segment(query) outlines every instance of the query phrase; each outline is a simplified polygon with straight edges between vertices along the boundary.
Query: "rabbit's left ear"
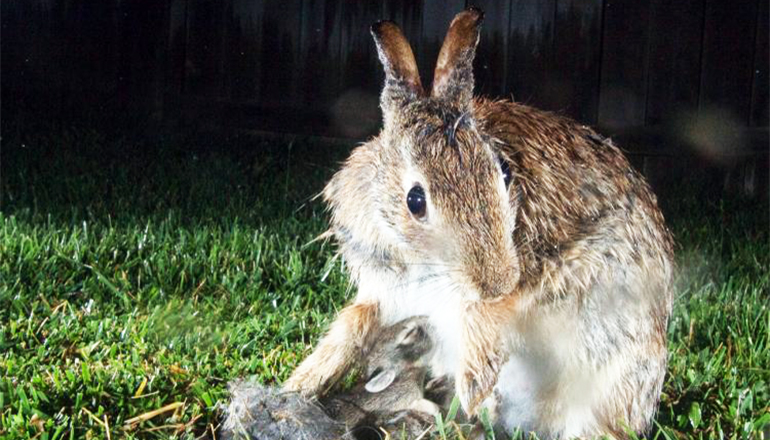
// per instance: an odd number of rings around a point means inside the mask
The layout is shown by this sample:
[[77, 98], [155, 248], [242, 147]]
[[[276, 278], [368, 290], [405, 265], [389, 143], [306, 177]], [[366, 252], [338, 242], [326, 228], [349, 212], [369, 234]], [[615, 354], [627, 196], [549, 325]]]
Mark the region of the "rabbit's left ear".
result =
[[448, 102], [462, 108], [466, 108], [472, 100], [474, 84], [473, 71], [473, 63], [475, 52], [479, 39], [479, 28], [484, 16], [483, 11], [475, 7], [471, 7], [456, 15], [451, 24], [441, 48], [435, 70], [431, 96]]
[[390, 21], [380, 21], [371, 26], [371, 33], [377, 47], [379, 58], [384, 68], [386, 77], [380, 100], [382, 110], [387, 122], [391, 115], [409, 102], [425, 95], [421, 82], [417, 65], [411, 46], [397, 25]]

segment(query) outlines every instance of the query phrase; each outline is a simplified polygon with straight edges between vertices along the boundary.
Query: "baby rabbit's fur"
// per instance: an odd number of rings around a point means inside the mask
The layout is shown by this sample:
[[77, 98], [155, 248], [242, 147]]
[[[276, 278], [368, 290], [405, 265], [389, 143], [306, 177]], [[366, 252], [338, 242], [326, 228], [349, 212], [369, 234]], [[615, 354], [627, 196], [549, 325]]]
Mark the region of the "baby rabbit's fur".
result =
[[509, 101], [473, 99], [472, 63], [483, 13], [474, 7], [455, 16], [440, 53], [430, 95], [423, 91], [412, 50], [397, 26], [390, 22], [375, 23], [372, 32], [386, 75], [381, 101], [385, 127], [377, 137], [357, 148], [323, 191], [332, 213], [330, 234], [334, 236], [359, 291], [353, 304], [343, 309], [313, 353], [296, 370], [284, 387], [310, 394], [320, 393], [356, 362], [366, 341], [380, 327], [414, 315], [427, 315], [436, 332], [436, 349], [430, 365], [435, 375], [451, 374], [464, 409], [472, 416], [485, 406], [498, 426], [535, 431], [546, 437], [590, 436], [604, 434], [625, 438], [624, 426], [641, 433], [649, 427], [658, 402], [666, 367], [666, 328], [671, 306], [672, 240], [649, 187], [613, 143], [574, 121]]
[[447, 401], [446, 390], [434, 388], [425, 390], [428, 371], [428, 361], [433, 348], [430, 325], [425, 317], [412, 317], [381, 329], [364, 349], [366, 375], [352, 390], [323, 397], [319, 400], [310, 399], [293, 392], [285, 392], [247, 381], [235, 381], [230, 384], [231, 401], [225, 411], [226, 416], [220, 436], [226, 439], [278, 440], [283, 439], [344, 439], [348, 440], [381, 439], [383, 431], [392, 434], [393, 438], [401, 438], [401, 434], [406, 434], [406, 438], [414, 438], [428, 431], [439, 409], [437, 404], [425, 398], [425, 392], [432, 392], [431, 397], [441, 401]]

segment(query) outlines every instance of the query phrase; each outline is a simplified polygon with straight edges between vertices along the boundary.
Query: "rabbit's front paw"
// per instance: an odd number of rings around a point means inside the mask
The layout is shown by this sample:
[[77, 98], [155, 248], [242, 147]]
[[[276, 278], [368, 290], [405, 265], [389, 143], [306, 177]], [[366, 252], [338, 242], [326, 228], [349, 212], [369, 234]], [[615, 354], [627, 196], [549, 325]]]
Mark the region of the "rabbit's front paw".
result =
[[290, 378], [285, 381], [282, 387], [284, 391], [296, 392], [307, 397], [317, 394], [321, 390], [324, 380], [317, 375], [311, 374], [307, 371], [301, 371], [299, 368]]
[[479, 405], [489, 396], [497, 382], [499, 372], [501, 364], [500, 358], [496, 353], [492, 352], [490, 357], [480, 352], [476, 362], [468, 362], [459, 370], [455, 380], [458, 395], [461, 403], [467, 414], [471, 416], [476, 415]]
[[462, 363], [456, 373], [456, 389], [461, 402], [468, 415], [475, 415], [477, 408], [492, 391], [497, 382], [499, 371], [507, 359], [506, 344], [501, 333], [510, 317], [517, 302], [517, 297], [512, 294], [506, 297], [488, 301], [482, 301], [469, 304], [464, 319], [463, 341], [465, 346], [463, 359]]
[[453, 378], [448, 375], [433, 378], [426, 383], [424, 392], [425, 398], [437, 403], [441, 406], [448, 406], [455, 395], [455, 386]]

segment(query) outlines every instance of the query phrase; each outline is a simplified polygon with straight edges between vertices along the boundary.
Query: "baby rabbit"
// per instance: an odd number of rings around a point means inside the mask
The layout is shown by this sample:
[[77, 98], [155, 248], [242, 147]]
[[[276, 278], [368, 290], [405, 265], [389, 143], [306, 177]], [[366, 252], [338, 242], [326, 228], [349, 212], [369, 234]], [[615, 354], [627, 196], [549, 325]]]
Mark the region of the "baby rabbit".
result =
[[[380, 439], [384, 431], [391, 433], [392, 438], [414, 438], [431, 428], [438, 406], [424, 397], [425, 380], [428, 372], [428, 362], [433, 346], [430, 336], [430, 327], [425, 317], [417, 317], [404, 320], [381, 330], [365, 350], [367, 361], [365, 379], [348, 392], [336, 394], [312, 401], [296, 393], [279, 391], [262, 385], [245, 382], [234, 382], [230, 384], [232, 400], [227, 409], [227, 418], [223, 426], [223, 437], [260, 440], [297, 439]], [[436, 395], [443, 400], [447, 396]]]
[[357, 361], [370, 334], [379, 328], [413, 315], [426, 315], [435, 330], [435, 352], [429, 365], [436, 376], [451, 375], [465, 412], [474, 415], [484, 406], [499, 427], [537, 432], [543, 438], [607, 435], [626, 438], [625, 427], [640, 434], [650, 426], [663, 384], [667, 358], [666, 331], [672, 299], [673, 243], [651, 190], [611, 141], [569, 119], [512, 102], [473, 98], [473, 60], [483, 13], [473, 7], [454, 17], [439, 55], [430, 92], [423, 89], [411, 46], [393, 22], [377, 22], [371, 29], [386, 76], [380, 102], [385, 122], [381, 134], [357, 148], [323, 191], [332, 213], [329, 234], [335, 238], [358, 290], [355, 300], [341, 312], [313, 353], [299, 366], [283, 387], [312, 396], [337, 381]]
[[[422, 413], [430, 421], [440, 411], [437, 404], [424, 398], [425, 385], [428, 372], [429, 356], [432, 352], [433, 344], [429, 335], [430, 327], [426, 317], [420, 316], [403, 320], [381, 331], [371, 349], [366, 354], [366, 380], [347, 393], [322, 400], [329, 413], [333, 418], [344, 421], [348, 426], [360, 426], [368, 419], [370, 425], [381, 425], [402, 412]], [[378, 415], [381, 420], [373, 420], [370, 415]]]
[[226, 417], [218, 437], [227, 440], [239, 439], [252, 440], [287, 440], [291, 439], [306, 440], [354, 440], [353, 435], [347, 432], [345, 424], [330, 417], [318, 402], [304, 398], [296, 393], [281, 391], [271, 387], [246, 381], [234, 381], [229, 384], [231, 400], [225, 411]]

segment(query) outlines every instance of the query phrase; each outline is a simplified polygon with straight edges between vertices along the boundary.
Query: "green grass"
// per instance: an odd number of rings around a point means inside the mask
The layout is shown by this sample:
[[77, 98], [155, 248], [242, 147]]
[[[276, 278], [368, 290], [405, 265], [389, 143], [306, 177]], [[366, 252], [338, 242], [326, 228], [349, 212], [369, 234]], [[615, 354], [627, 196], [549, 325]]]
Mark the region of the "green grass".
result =
[[[227, 399], [226, 382], [234, 377], [253, 376], [266, 383], [285, 380], [340, 307], [352, 296], [332, 246], [310, 241], [326, 228], [324, 205], [312, 199], [349, 149], [322, 147], [309, 142], [269, 143], [245, 137], [175, 136], [145, 138], [101, 134], [95, 131], [57, 128], [30, 135], [3, 135], [0, 228], [0, 438], [33, 439], [116, 438], [178, 438], [204, 436], [218, 425], [218, 403]], [[664, 199], [662, 204], [677, 238], [680, 270], [674, 314], [669, 330], [671, 354], [669, 373], [657, 421], [659, 438], [750, 438], [770, 422], [770, 314], [768, 310], [770, 253], [766, 203], [740, 201], [704, 202], [684, 194]], [[172, 404], [174, 409], [124, 429], [128, 419]], [[447, 424], [436, 435], [453, 436]]]

